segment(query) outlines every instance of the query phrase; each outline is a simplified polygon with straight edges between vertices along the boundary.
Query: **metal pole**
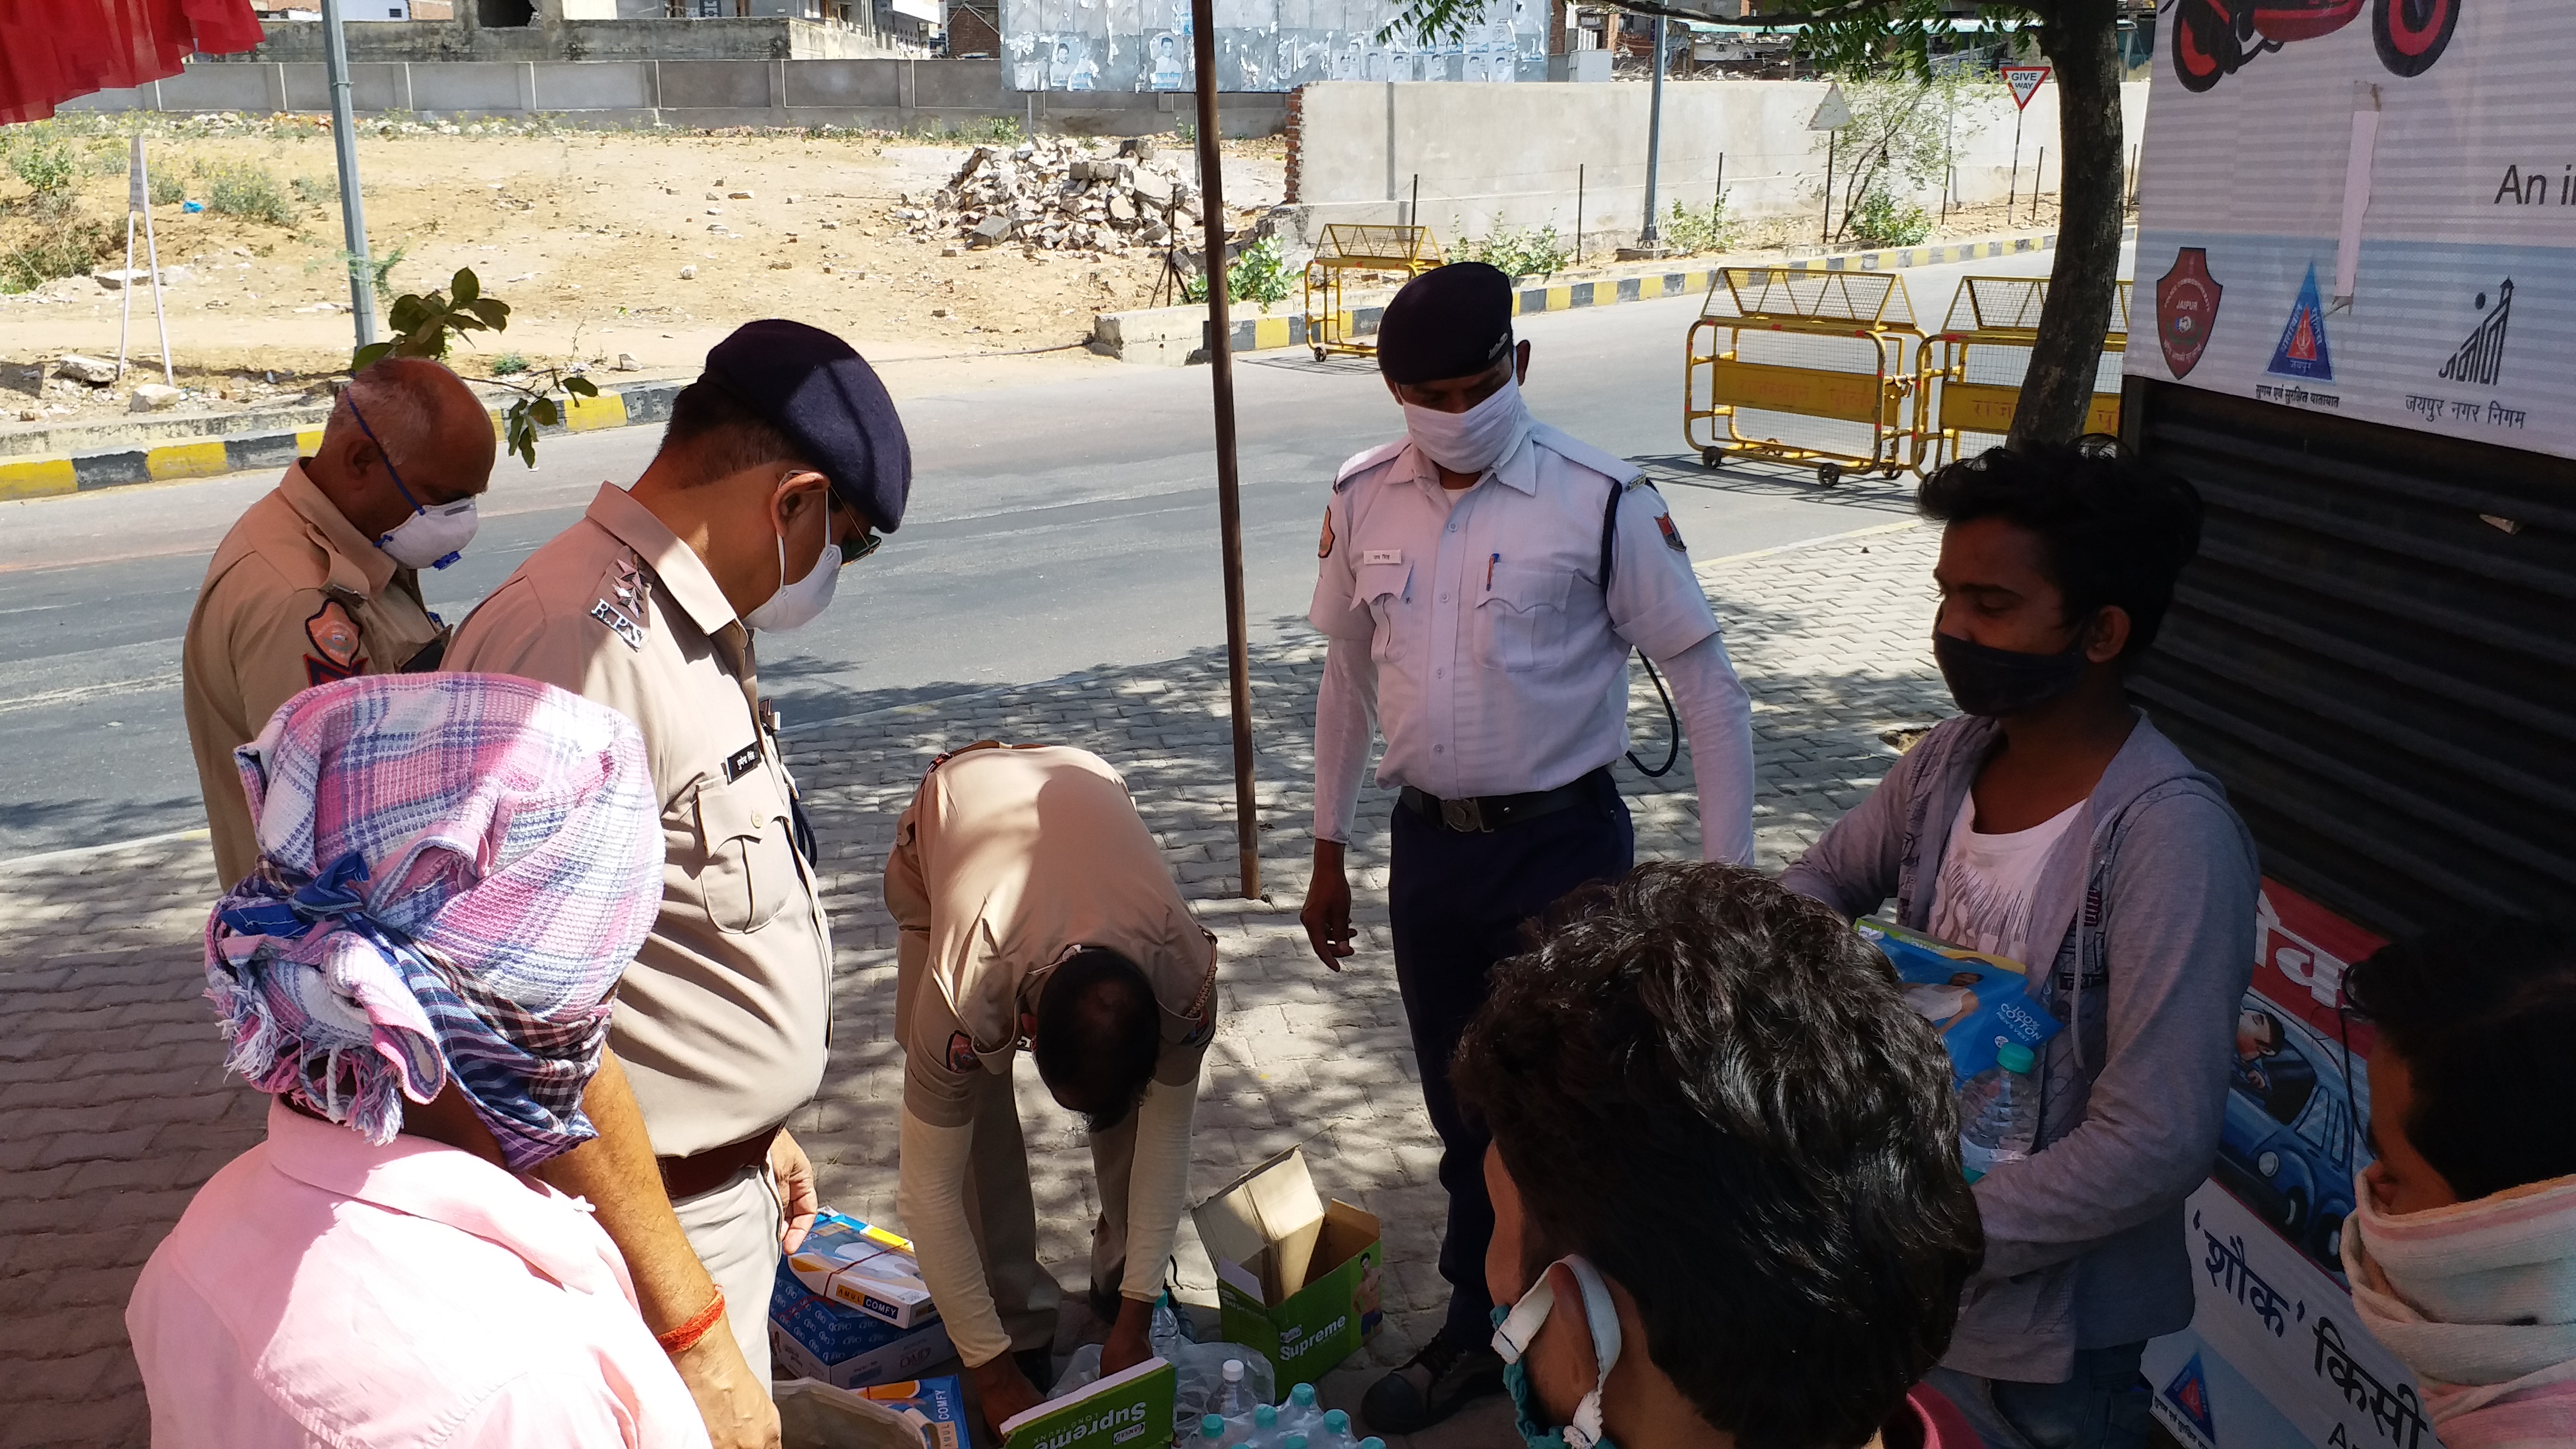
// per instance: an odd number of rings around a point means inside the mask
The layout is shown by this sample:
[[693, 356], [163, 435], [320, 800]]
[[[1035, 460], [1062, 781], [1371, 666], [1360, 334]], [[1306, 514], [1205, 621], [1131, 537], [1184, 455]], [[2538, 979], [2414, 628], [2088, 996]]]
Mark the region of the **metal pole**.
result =
[[[175, 387], [175, 374], [167, 328], [166, 311], [157, 259], [157, 241], [149, 208], [148, 171], [145, 166], [143, 137], [139, 133], [134, 140], [134, 171], [137, 191], [144, 197], [144, 204], [140, 207], [147, 250], [147, 264], [151, 274], [156, 321], [165, 376], [165, 385]], [[133, 287], [130, 258], [132, 220], [129, 216], [129, 258], [126, 288], [129, 298]]]
[[1257, 899], [1260, 887], [1243, 554], [1226, 255], [1228, 233], [1223, 210], [1213, 0], [1192, 0], [1198, 152], [1207, 258], [1208, 346], [1213, 408], [1228, 654], [1241, 895]]
[[1828, 160], [1823, 193], [1823, 216], [1820, 223], [1820, 245], [1831, 245], [1832, 193], [1835, 149], [1839, 131], [1828, 130]]
[[2009, 226], [2017, 201], [2018, 157], [2021, 138], [2022, 117], [2021, 112], [2017, 110], [2011, 177], [2008, 187], [2008, 196], [2006, 221]]
[[2038, 217], [2043, 185], [2046, 150], [2044, 144], [2039, 150], [2034, 172], [2034, 193], [2030, 221], [2035, 224]]
[[1666, 68], [1666, 18], [1658, 14], [1654, 19], [1652, 32], [1654, 51], [1645, 191], [1645, 214], [1640, 243], [1648, 248], [1659, 242], [1656, 214], [1661, 112]]
[[1581, 264], [1586, 165], [1579, 162], [1577, 201], [1573, 243], [1575, 264]]
[[332, 121], [352, 306], [358, 347], [377, 341], [377, 328], [361, 194], [341, 0], [322, 0], [326, 71], [332, 106]]
[[1410, 199], [1408, 203], [1405, 224], [1409, 226], [1419, 226], [1418, 213], [1419, 173], [1412, 173]]

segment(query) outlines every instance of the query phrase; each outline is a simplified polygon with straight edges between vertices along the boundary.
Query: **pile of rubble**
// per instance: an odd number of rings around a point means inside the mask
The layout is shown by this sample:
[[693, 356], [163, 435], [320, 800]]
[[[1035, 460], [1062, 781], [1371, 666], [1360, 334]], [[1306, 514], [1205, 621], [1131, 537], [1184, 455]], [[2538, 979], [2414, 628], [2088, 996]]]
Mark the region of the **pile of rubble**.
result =
[[1127, 140], [1116, 147], [1070, 138], [1043, 137], [1017, 144], [977, 146], [946, 184], [935, 193], [904, 195], [890, 214], [914, 235], [961, 241], [972, 248], [1015, 242], [1032, 249], [1075, 250], [1112, 255], [1194, 236], [1201, 223], [1197, 190], [1170, 163], [1156, 160], [1150, 137]]

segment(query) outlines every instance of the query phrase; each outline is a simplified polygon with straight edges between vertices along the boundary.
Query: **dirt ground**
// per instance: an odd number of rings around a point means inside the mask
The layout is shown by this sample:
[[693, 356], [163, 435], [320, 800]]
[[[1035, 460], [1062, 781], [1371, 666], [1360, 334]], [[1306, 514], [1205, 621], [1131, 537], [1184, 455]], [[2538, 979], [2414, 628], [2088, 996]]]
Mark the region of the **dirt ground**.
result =
[[[513, 306], [510, 328], [453, 359], [469, 374], [513, 354], [540, 368], [573, 359], [611, 367], [631, 355], [639, 375], [694, 373], [707, 348], [745, 318], [780, 314], [839, 332], [887, 369], [897, 394], [945, 385], [962, 362], [990, 381], [1002, 355], [1060, 348], [1021, 359], [1030, 366], [1110, 365], [1080, 349], [1095, 312], [1147, 305], [1161, 272], [1161, 253], [1137, 247], [1122, 255], [958, 249], [908, 236], [887, 215], [905, 193], [935, 190], [967, 155], [967, 146], [910, 143], [900, 138], [565, 133], [547, 136], [368, 136], [358, 143], [370, 249], [379, 259], [401, 250], [390, 279], [396, 293], [442, 287], [458, 267], [473, 267], [485, 293]], [[151, 147], [155, 176], [186, 178], [199, 163], [252, 162], [317, 196], [284, 225], [158, 204], [151, 208], [165, 276], [171, 347], [180, 386], [217, 394], [182, 404], [191, 411], [284, 402], [344, 364], [353, 342], [330, 138], [320, 131], [233, 139], [165, 138]], [[64, 352], [115, 355], [124, 297], [83, 275], [0, 299], [0, 427], [88, 420], [122, 414], [132, 382], [160, 380], [149, 286], [135, 297], [130, 354], [152, 354], [154, 365], [111, 390], [38, 388], [38, 365]], [[1238, 227], [1280, 201], [1284, 180], [1284, 142], [1226, 143], [1226, 201]], [[124, 207], [122, 167], [82, 180], [81, 213], [113, 219]], [[18, 180], [0, 174], [0, 249], [33, 227]]]
[[[442, 288], [460, 266], [513, 308], [511, 326], [452, 359], [471, 376], [513, 357], [534, 368], [585, 362], [604, 378], [693, 375], [707, 348], [747, 317], [781, 314], [840, 332], [882, 367], [897, 396], [1110, 363], [1082, 349], [1095, 312], [1151, 305], [1163, 267], [1159, 252], [1139, 246], [1120, 254], [970, 248], [907, 235], [890, 210], [943, 184], [970, 148], [884, 134], [561, 133], [363, 135], [358, 144], [370, 248], [378, 260], [399, 254], [389, 277], [395, 293]], [[293, 219], [265, 222], [169, 202], [150, 208], [165, 277], [170, 349], [186, 413], [225, 412], [315, 397], [353, 346], [330, 135], [316, 122], [287, 120], [211, 135], [185, 123], [150, 140], [153, 175], [204, 201], [209, 167], [256, 165], [287, 189]], [[133, 298], [129, 356], [147, 359], [118, 386], [94, 389], [50, 378], [52, 359], [67, 351], [114, 357], [126, 298], [86, 275], [0, 298], [0, 432], [118, 417], [135, 382], [158, 381], [159, 344], [148, 287]], [[1283, 199], [1285, 141], [1226, 142], [1224, 187], [1233, 224], [1240, 228]], [[71, 138], [86, 153], [79, 214], [112, 220], [124, 210], [123, 141], [102, 135]], [[2053, 226], [2054, 200], [2038, 208], [1985, 206], [1942, 219], [1936, 238]], [[0, 172], [0, 252], [50, 224], [32, 215], [21, 181]], [[1783, 216], [1751, 222], [1737, 239], [1742, 248], [1815, 247], [1812, 220]], [[1178, 138], [1162, 138], [1188, 175], [1195, 163]]]

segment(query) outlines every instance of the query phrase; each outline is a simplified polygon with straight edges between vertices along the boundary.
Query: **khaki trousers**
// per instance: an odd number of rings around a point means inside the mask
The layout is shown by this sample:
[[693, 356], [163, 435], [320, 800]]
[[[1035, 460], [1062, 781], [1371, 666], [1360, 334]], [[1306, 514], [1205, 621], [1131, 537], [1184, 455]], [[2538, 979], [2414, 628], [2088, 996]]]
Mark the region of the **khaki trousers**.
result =
[[[964, 1201], [999, 1317], [1015, 1351], [1053, 1346], [1063, 1288], [1039, 1262], [1036, 1211], [1023, 1136], [1010, 1077], [980, 1072], [974, 1087], [971, 1155]], [[1089, 1138], [1102, 1209], [1094, 1225], [1090, 1264], [1092, 1284], [1116, 1292], [1125, 1267], [1129, 1185], [1135, 1145], [1136, 1115], [1132, 1110], [1117, 1127]]]
[[783, 1209], [767, 1166], [746, 1167], [726, 1186], [675, 1201], [672, 1206], [691, 1245], [725, 1297], [728, 1322], [757, 1381], [765, 1386], [771, 1379], [769, 1308], [781, 1253]]

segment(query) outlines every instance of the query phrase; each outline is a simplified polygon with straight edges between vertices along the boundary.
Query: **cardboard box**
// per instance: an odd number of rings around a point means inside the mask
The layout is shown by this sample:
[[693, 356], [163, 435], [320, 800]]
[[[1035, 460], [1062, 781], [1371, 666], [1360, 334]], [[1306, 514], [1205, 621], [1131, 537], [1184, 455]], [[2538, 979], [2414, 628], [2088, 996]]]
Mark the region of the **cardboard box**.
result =
[[1301, 1153], [1294, 1148], [1264, 1163], [1193, 1210], [1193, 1218], [1218, 1274], [1222, 1331], [1226, 1340], [1257, 1348], [1272, 1360], [1279, 1385], [1316, 1381], [1374, 1335], [1382, 1324], [1380, 1223], [1375, 1216], [1339, 1200], [1326, 1203], [1316, 1191]]
[[1159, 1355], [1063, 1397], [1045, 1402], [1001, 1423], [1005, 1449], [1161, 1449], [1171, 1442], [1178, 1373]]
[[803, 1245], [785, 1260], [810, 1290], [901, 1328], [915, 1328], [936, 1317], [936, 1310], [908, 1240], [841, 1213], [826, 1211], [819, 1214]]
[[900, 1328], [817, 1293], [784, 1259], [774, 1280], [770, 1314], [772, 1353], [786, 1372], [848, 1390], [914, 1379], [922, 1370], [950, 1359], [953, 1350], [943, 1324], [934, 1319], [915, 1328]]
[[957, 1376], [897, 1382], [858, 1390], [841, 1389], [800, 1377], [774, 1382], [771, 1394], [780, 1414], [783, 1444], [789, 1449], [966, 1449], [971, 1442], [963, 1389]]
[[903, 1417], [922, 1433], [925, 1449], [965, 1449], [970, 1441], [962, 1383], [956, 1375], [874, 1385], [860, 1390], [861, 1396]]

